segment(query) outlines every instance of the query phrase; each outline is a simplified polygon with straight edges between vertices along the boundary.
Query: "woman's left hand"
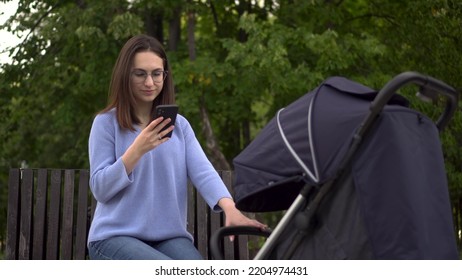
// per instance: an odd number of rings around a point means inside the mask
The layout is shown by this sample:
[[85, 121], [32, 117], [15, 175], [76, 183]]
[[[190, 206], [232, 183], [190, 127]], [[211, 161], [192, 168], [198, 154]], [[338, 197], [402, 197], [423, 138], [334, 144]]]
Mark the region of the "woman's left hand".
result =
[[[249, 226], [259, 228], [260, 230], [264, 230], [268, 228], [268, 226], [254, 219], [249, 218], [237, 209], [233, 200], [229, 198], [223, 198], [218, 203], [225, 213], [225, 226]], [[230, 240], [232, 241], [234, 240], [234, 236], [230, 236]]]

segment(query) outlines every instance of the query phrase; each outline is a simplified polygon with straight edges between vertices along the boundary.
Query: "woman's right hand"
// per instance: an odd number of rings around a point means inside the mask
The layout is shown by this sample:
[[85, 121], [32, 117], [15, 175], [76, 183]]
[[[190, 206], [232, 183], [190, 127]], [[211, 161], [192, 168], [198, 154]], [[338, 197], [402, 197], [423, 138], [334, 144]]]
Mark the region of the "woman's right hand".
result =
[[164, 127], [171, 122], [171, 118], [163, 119], [163, 117], [159, 117], [151, 122], [148, 126], [146, 126], [136, 138], [132, 144], [127, 150], [122, 157], [122, 160], [126, 168], [127, 174], [130, 174], [133, 170], [136, 164], [141, 158], [144, 154], [154, 149], [158, 146], [170, 139], [169, 137], [163, 137], [175, 128], [173, 125], [169, 127], [165, 130], [161, 132]]
[[146, 153], [155, 148], [169, 139], [170, 138], [164, 137], [167, 133], [173, 130], [173, 125], [164, 131], [160, 132], [166, 125], [170, 123], [171, 119], [169, 118], [164, 120], [163, 117], [159, 117], [151, 122], [148, 126], [146, 126], [136, 138], [131, 146], [134, 146], [137, 151], [142, 155]]

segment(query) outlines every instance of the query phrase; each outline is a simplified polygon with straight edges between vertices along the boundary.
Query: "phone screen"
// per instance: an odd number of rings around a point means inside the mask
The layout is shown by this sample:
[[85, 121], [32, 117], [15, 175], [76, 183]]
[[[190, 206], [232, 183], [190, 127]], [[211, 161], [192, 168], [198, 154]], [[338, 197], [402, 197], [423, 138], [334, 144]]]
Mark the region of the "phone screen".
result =
[[[164, 117], [164, 119], [170, 118], [171, 122], [164, 127], [161, 131], [165, 130], [166, 129], [175, 123], [177, 114], [178, 112], [178, 106], [176, 105], [159, 105], [156, 107], [155, 114], [155, 118], [153, 119], [160, 117], [160, 116]], [[165, 137], [171, 137], [173, 131], [171, 131], [171, 132], [164, 136]]]

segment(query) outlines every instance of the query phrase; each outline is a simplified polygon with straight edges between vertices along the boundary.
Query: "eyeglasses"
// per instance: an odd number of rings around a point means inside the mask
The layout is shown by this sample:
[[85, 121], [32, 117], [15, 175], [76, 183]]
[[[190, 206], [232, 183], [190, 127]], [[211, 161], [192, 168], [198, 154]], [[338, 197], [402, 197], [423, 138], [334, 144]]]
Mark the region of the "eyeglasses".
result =
[[168, 72], [160, 70], [156, 70], [148, 74], [146, 71], [140, 69], [136, 69], [132, 71], [132, 75], [135, 82], [140, 83], [144, 83], [149, 75], [150, 75], [154, 83], [160, 83], [164, 81], [166, 77]]

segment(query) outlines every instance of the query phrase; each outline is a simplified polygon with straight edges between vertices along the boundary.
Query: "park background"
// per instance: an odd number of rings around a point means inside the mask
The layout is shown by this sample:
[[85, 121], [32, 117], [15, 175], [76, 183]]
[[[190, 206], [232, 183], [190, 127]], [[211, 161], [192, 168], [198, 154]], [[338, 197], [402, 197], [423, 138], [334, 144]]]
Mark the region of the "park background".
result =
[[[378, 90], [394, 76], [405, 71], [415, 71], [435, 77], [458, 89], [462, 89], [462, 2], [458, 0], [259, 0], [106, 0], [55, 0], [39, 1], [21, 0], [15, 13], [0, 28], [20, 38], [20, 42], [7, 50], [9, 60], [0, 65], [0, 260], [4, 251], [6, 232], [8, 171], [11, 167], [88, 168], [87, 140], [93, 117], [106, 103], [110, 76], [118, 52], [127, 39], [135, 34], [144, 33], [154, 36], [164, 43], [172, 66], [180, 113], [188, 118], [209, 157], [217, 169], [232, 169], [232, 159], [246, 147], [278, 110], [310, 91], [329, 76], [343, 76]], [[461, 252], [462, 202], [462, 120], [459, 109], [448, 128], [441, 134], [458, 246]], [[426, 104], [415, 98], [416, 88], [408, 87], [399, 92], [411, 100], [411, 107], [433, 118], [439, 115], [444, 104]], [[258, 217], [271, 225], [276, 222], [281, 213], [270, 213]]]

